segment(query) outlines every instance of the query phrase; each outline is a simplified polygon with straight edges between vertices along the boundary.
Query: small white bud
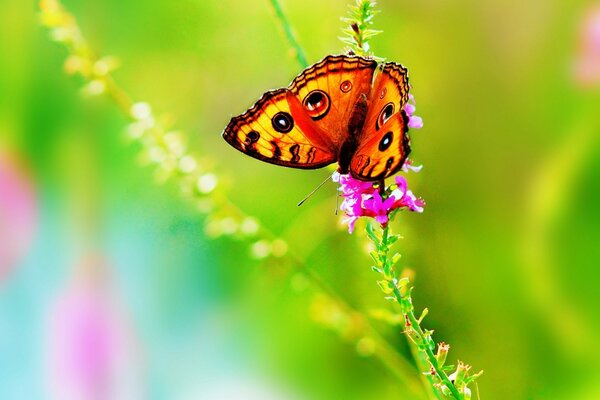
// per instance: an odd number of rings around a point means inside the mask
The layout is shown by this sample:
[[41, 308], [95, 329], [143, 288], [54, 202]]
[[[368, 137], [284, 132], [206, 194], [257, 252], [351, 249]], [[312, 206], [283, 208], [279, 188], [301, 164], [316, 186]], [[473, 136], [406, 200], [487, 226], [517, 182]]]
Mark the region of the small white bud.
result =
[[260, 240], [252, 245], [251, 248], [251, 252], [252, 256], [258, 259], [262, 259], [268, 257], [271, 251], [271, 247], [269, 243], [265, 240]]
[[228, 217], [221, 220], [220, 224], [222, 233], [224, 234], [231, 235], [235, 233], [238, 227], [238, 225], [234, 219], [230, 217]]
[[199, 177], [197, 181], [197, 188], [200, 193], [207, 194], [213, 191], [216, 187], [218, 183], [217, 177], [211, 173], [206, 173]]
[[251, 217], [246, 217], [242, 222], [240, 228], [241, 232], [247, 236], [251, 236], [257, 233], [259, 228], [259, 226], [258, 222], [255, 218]]
[[86, 96], [90, 96], [90, 97], [99, 95], [105, 92], [106, 87], [104, 82], [99, 80], [92, 80], [86, 85], [82, 88], [82, 94]]
[[142, 120], [150, 118], [152, 114], [151, 108], [149, 104], [145, 102], [139, 102], [133, 104], [130, 111], [132, 118], [136, 119], [137, 120]]
[[197, 165], [196, 161], [193, 157], [189, 156], [183, 156], [179, 161], [179, 170], [183, 173], [188, 174], [192, 172], [196, 169]]

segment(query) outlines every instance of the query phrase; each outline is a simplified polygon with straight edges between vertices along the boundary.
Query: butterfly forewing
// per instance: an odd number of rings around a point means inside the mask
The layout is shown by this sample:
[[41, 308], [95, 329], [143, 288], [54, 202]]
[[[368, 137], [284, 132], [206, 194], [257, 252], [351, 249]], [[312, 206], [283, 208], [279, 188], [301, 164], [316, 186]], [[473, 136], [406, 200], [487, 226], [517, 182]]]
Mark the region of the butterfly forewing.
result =
[[309, 118], [301, 112], [301, 106], [296, 98], [285, 88], [265, 93], [255, 105], [243, 114], [232, 119], [223, 132], [223, 136], [227, 142], [239, 150], [255, 158], [271, 163], [289, 167], [310, 169], [324, 166], [336, 161], [335, 151], [332, 151], [332, 144], [320, 133], [315, 131]]
[[376, 61], [354, 56], [340, 55], [342, 56], [329, 56], [316, 64], [308, 68], [295, 79], [290, 86], [290, 91], [297, 96], [303, 107], [304, 111], [314, 123], [318, 131], [324, 132], [338, 148], [348, 136], [348, 124], [354, 105], [361, 94], [370, 95], [373, 75], [377, 65]]

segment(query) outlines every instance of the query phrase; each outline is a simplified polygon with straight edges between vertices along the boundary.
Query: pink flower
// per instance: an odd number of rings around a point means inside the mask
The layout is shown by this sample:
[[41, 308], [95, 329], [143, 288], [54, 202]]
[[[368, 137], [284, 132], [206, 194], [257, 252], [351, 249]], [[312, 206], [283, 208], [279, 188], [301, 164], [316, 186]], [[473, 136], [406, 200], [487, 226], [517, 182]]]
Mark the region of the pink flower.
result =
[[402, 167], [402, 171], [405, 172], [413, 171], [414, 172], [420, 172], [423, 167], [422, 165], [416, 166], [413, 165], [413, 161], [410, 159], [406, 159], [406, 160]]
[[396, 176], [395, 180], [398, 186], [390, 195], [390, 199], [394, 199], [393, 208], [407, 208], [414, 212], [423, 212], [425, 204], [423, 200], [418, 198], [408, 189], [406, 179], [401, 176]]
[[33, 241], [35, 235], [38, 217], [37, 200], [33, 182], [27, 173], [10, 153], [0, 152], [0, 281], [6, 278], [10, 270], [14, 268], [23, 258], [27, 253]]
[[395, 201], [394, 197], [391, 196], [384, 200], [383, 199], [377, 190], [370, 198], [366, 199], [363, 203], [364, 210], [367, 215], [374, 218], [377, 222], [384, 226], [388, 223], [389, 219], [389, 214], [393, 207]]
[[354, 179], [351, 175], [344, 175], [334, 172], [331, 179], [335, 182], [339, 182], [343, 193], [351, 195], [356, 195], [364, 193], [369, 193], [375, 191], [371, 182], [367, 182]]
[[408, 127], [414, 129], [421, 129], [423, 126], [423, 122], [422, 118], [414, 115], [416, 108], [416, 103], [412, 94], [409, 94], [409, 101], [405, 104], [404, 109], [409, 119], [408, 123]]
[[56, 299], [50, 303], [44, 332], [46, 336], [47, 371], [50, 391], [54, 398], [87, 400], [92, 399], [127, 398], [143, 398], [138, 394], [140, 386], [137, 378], [141, 365], [136, 341], [131, 327], [123, 312], [123, 304], [117, 301], [117, 297], [105, 278], [105, 270], [109, 267], [101, 261], [93, 259], [77, 266], [73, 279], [60, 291]]
[[596, 5], [587, 10], [582, 22], [579, 35], [579, 40], [576, 58], [574, 68], [574, 77], [577, 83], [583, 87], [596, 87], [600, 85], [600, 6]]
[[394, 189], [385, 199], [380, 193], [378, 187], [374, 187], [372, 182], [365, 182], [357, 180], [348, 175], [342, 175], [337, 172], [331, 178], [336, 182], [340, 182], [340, 189], [344, 198], [340, 208], [344, 213], [344, 223], [348, 224], [349, 234], [354, 231], [356, 221], [361, 217], [369, 217], [374, 219], [381, 225], [385, 227], [389, 221], [392, 212], [399, 209], [406, 209], [417, 212], [422, 212], [425, 204], [423, 200], [419, 199], [407, 188], [407, 184], [405, 178], [400, 176], [396, 177], [396, 181], [398, 188]]

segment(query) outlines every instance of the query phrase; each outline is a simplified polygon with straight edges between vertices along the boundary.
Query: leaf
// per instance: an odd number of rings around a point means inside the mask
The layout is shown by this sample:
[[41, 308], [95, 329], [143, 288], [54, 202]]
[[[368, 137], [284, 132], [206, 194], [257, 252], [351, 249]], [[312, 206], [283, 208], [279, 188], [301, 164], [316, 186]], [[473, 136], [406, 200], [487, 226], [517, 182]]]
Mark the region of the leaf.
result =
[[396, 281], [396, 286], [398, 289], [402, 289], [404, 287], [409, 283], [409, 279], [405, 277], [404, 277]]
[[369, 254], [376, 264], [377, 266], [381, 266], [382, 262], [382, 260], [379, 253], [375, 251], [370, 251]]
[[482, 370], [477, 373], [469, 376], [466, 378], [465, 378], [464, 382], [468, 385], [480, 377], [484, 372], [483, 370]]
[[392, 244], [399, 240], [401, 237], [401, 235], [390, 235], [388, 238], [388, 244]]
[[385, 280], [379, 280], [381, 281], [377, 281], [377, 283], [383, 292], [387, 295], [392, 294], [394, 291], [393, 285], [389, 281]]
[[376, 272], [382, 274], [383, 274], [383, 270], [382, 269], [375, 266], [372, 266], [371, 269]]
[[429, 311], [428, 308], [424, 308], [418, 320], [419, 325], [427, 315]]
[[372, 222], [368, 222], [366, 226], [366, 230], [367, 234], [371, 240], [375, 243], [377, 243], [381, 242], [381, 238], [375, 233]]

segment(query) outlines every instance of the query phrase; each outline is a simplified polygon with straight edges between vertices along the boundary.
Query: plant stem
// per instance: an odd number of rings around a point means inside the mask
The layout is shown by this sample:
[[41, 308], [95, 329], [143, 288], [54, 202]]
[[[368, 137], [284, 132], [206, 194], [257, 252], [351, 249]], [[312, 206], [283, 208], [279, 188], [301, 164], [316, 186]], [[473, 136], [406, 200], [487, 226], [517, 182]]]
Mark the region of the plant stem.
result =
[[[436, 374], [451, 392], [454, 398], [458, 400], [462, 398], [455, 386], [449, 379], [445, 372], [440, 368], [436, 358], [429, 346], [423, 346], [427, 357], [427, 360], [431, 365]], [[409, 321], [412, 328], [423, 342], [427, 342], [423, 331], [417, 319], [414, 314], [413, 310], [403, 310]], [[395, 287], [394, 294], [399, 303], [402, 304], [403, 297], [399, 289]]]
[[[402, 293], [393, 270], [393, 260], [389, 260], [389, 254], [391, 243], [389, 242], [390, 236], [389, 224], [382, 228], [381, 240], [378, 246], [379, 262], [382, 269], [382, 274], [387, 282], [389, 288], [391, 288], [395, 299], [399, 305], [402, 313], [405, 317], [404, 324], [405, 328], [404, 332], [412, 345], [417, 345], [417, 352], [424, 355], [425, 360], [431, 367], [433, 372], [448, 389], [453, 397], [457, 400], [464, 398], [452, 382], [451, 382], [446, 373], [440, 366], [433, 352], [431, 344], [434, 342], [426, 335], [421, 327], [419, 322], [414, 313], [410, 291], [405, 285], [401, 287], [406, 293]], [[439, 398], [440, 393], [434, 386], [433, 391], [437, 398]], [[429, 378], [429, 383], [434, 384], [433, 380]], [[411, 337], [411, 334], [415, 334], [417, 338]], [[428, 374], [429, 371], [422, 371]]]
[[304, 52], [302, 48], [298, 42], [295, 34], [282, 8], [281, 4], [279, 0], [270, 0], [272, 6], [283, 30], [286, 37], [293, 50], [298, 62], [302, 68], [306, 68], [308, 65]]

